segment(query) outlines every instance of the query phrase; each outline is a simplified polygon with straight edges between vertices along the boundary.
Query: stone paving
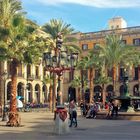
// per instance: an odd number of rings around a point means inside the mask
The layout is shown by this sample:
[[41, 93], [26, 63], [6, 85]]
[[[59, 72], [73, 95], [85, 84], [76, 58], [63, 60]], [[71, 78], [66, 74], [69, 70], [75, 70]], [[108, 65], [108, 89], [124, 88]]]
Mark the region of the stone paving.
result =
[[51, 112], [47, 111], [48, 112], [24, 112], [20, 113], [22, 120], [22, 126], [20, 127], [7, 127], [5, 126], [6, 122], [4, 122], [0, 121], [0, 140], [61, 140], [111, 140], [140, 140], [140, 121], [120, 120], [116, 120], [96, 119], [87, 119], [79, 116], [78, 119], [78, 127], [76, 128], [71, 128], [71, 130], [69, 134], [60, 135], [56, 135], [54, 132], [54, 126], [53, 115]]

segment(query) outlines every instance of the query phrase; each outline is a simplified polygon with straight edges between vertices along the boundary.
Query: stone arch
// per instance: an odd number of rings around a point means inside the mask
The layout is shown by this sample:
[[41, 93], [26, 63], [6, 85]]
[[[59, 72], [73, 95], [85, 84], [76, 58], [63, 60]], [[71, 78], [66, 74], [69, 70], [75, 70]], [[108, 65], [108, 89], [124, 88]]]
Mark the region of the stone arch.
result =
[[11, 96], [11, 81], [7, 83], [7, 94], [6, 97], [7, 95], [7, 100], [10, 100]]
[[24, 84], [21, 82], [20, 81], [17, 85], [17, 96], [21, 96], [24, 97]]
[[27, 83], [26, 87], [25, 100], [27, 103], [32, 103], [33, 101], [33, 87], [31, 83]]
[[68, 89], [68, 100], [69, 102], [73, 100], [76, 102], [76, 89], [70, 86]]
[[95, 96], [94, 97], [95, 101], [101, 101], [102, 99], [102, 87], [99, 85], [98, 85], [94, 87], [94, 92]]
[[46, 85], [43, 85], [42, 87], [42, 91], [43, 95], [44, 103], [47, 103], [48, 101], [48, 89]]
[[35, 86], [35, 99], [36, 103], [40, 103], [40, 86], [41, 85], [37, 84]]
[[85, 100], [88, 104], [90, 100], [90, 89], [89, 88], [85, 90]]
[[113, 90], [114, 92], [113, 85], [108, 85], [106, 88], [107, 96], [107, 100], [110, 100], [113, 95]]

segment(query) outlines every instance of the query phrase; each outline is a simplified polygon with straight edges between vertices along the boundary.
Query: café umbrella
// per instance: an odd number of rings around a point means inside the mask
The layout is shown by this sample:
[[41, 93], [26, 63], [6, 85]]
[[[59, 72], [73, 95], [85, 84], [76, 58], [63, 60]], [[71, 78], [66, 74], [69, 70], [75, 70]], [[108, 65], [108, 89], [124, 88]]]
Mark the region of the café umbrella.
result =
[[21, 96], [17, 96], [17, 108], [23, 108], [23, 104], [21, 100], [19, 100], [23, 97]]

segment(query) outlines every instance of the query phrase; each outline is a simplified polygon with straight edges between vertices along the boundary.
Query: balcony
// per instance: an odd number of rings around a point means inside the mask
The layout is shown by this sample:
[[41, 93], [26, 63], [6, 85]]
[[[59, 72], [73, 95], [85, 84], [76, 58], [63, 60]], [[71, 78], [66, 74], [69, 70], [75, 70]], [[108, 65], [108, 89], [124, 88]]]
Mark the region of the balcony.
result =
[[41, 78], [41, 76], [35, 75], [34, 78], [36, 80], [40, 80]]
[[36, 76], [27, 74], [27, 79], [28, 81], [32, 81], [36, 78], [34, 77]]
[[140, 26], [136, 26], [134, 27], [122, 28], [111, 30], [104, 30], [95, 32], [83, 33], [81, 35], [81, 39], [80, 37], [81, 42], [83, 40], [95, 40], [93, 39], [97, 40], [95, 39], [103, 38], [107, 35], [114, 33], [124, 35], [122, 36], [131, 35], [140, 34]]
[[24, 78], [24, 73], [17, 73], [17, 77]]

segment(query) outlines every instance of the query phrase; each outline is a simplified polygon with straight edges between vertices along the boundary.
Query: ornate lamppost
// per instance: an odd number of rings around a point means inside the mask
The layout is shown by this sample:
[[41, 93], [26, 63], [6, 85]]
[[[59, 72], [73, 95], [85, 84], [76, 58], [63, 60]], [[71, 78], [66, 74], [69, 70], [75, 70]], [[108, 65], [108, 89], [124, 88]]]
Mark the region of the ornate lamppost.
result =
[[5, 87], [7, 76], [7, 72], [5, 70], [3, 74], [2, 73], [2, 78], [4, 82], [4, 91], [3, 95], [4, 93], [3, 100], [3, 110], [2, 121], [7, 121], [6, 107], [5, 99], [6, 101], [5, 94]]
[[44, 59], [46, 70], [47, 71], [54, 73], [56, 73], [58, 78], [58, 88], [57, 92], [58, 90], [57, 99], [57, 105], [61, 105], [62, 104], [61, 100], [62, 96], [61, 85], [61, 76], [62, 76], [64, 71], [68, 70], [72, 73], [77, 63], [78, 59], [78, 53], [73, 53], [72, 51], [69, 55], [68, 52], [68, 51], [62, 49], [63, 42], [63, 38], [62, 33], [58, 33], [58, 35], [56, 39], [56, 48], [49, 52], [45, 52], [44, 55]]

